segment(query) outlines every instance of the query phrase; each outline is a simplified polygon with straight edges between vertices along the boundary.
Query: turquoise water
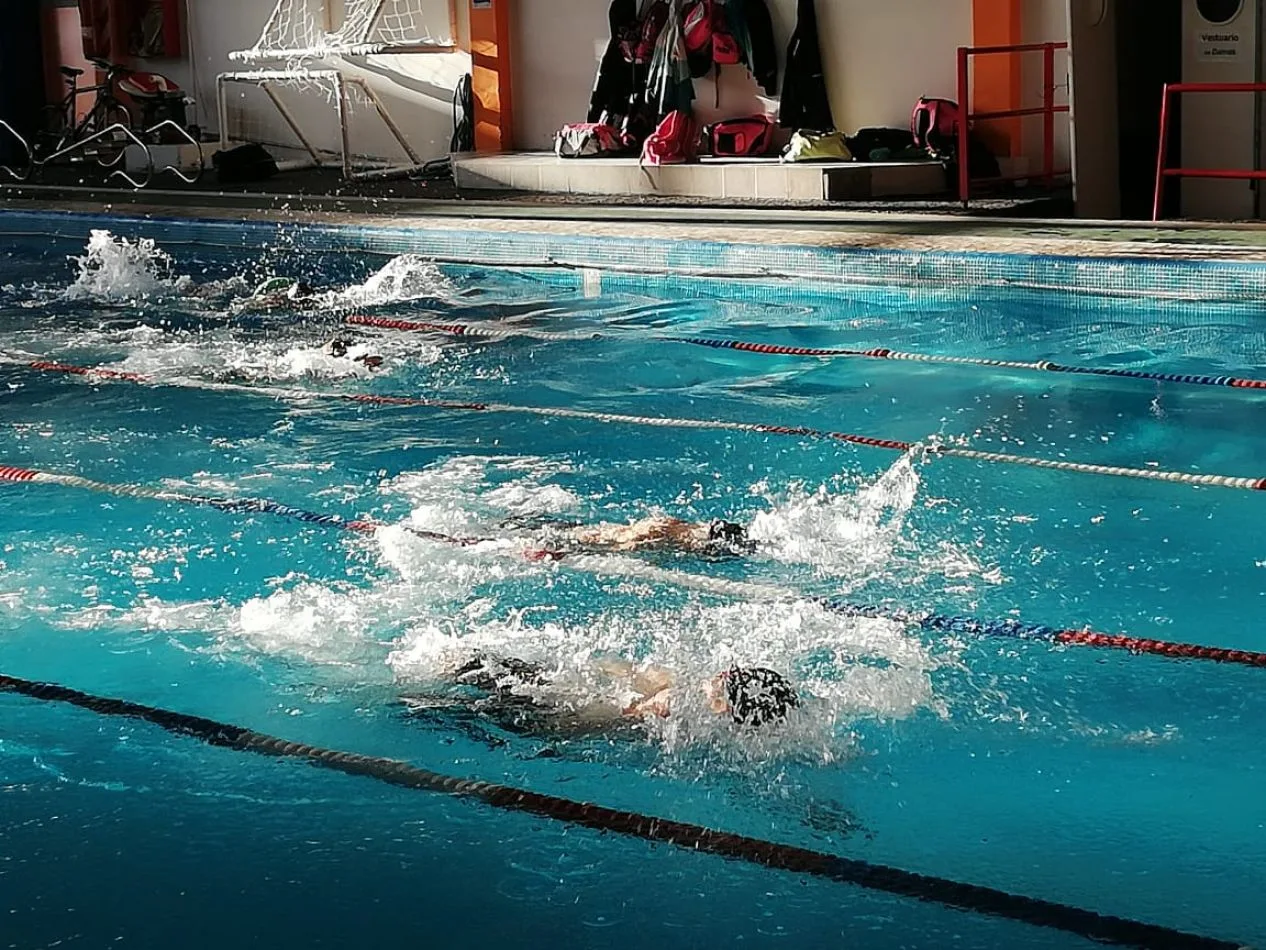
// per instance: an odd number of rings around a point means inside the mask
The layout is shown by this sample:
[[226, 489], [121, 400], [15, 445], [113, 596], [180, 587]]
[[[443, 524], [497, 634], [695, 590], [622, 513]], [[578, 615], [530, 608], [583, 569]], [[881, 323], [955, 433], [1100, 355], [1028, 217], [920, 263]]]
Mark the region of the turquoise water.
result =
[[[1266, 477], [1258, 420], [1266, 396], [1219, 389], [877, 361], [818, 361], [709, 350], [656, 340], [667, 334], [1266, 377], [1260, 310], [986, 290], [842, 289], [836, 298], [790, 286], [778, 305], [698, 296], [666, 301], [608, 283], [595, 297], [572, 274], [433, 265], [422, 259], [310, 251], [301, 236], [251, 254], [198, 245], [136, 246], [101, 233], [88, 241], [22, 237], [0, 257], [0, 350], [13, 359], [42, 358], [144, 373], [163, 385], [99, 383], [0, 365], [0, 464], [205, 494], [258, 496], [321, 512], [501, 539], [472, 551], [425, 541], [395, 526], [366, 539], [303, 523], [44, 485], [0, 486], [0, 671], [246, 725], [274, 735], [749, 834], [1245, 942], [1266, 940], [1256, 902], [1266, 878], [1262, 671], [1028, 643], [941, 638], [892, 621], [843, 619], [811, 604], [812, 595], [1258, 650], [1266, 547], [1258, 494], [920, 457], [777, 436], [353, 404], [204, 388], [216, 382], [330, 393], [372, 392], [817, 427], [914, 442], [936, 436], [995, 451], [1135, 467]], [[1082, 946], [1077, 938], [583, 830], [199, 745], [144, 726], [0, 696], [0, 936], [6, 946], [376, 945], [425, 935], [443, 944], [686, 946], [856, 943], [878, 947]], [[542, 661], [579, 690], [601, 690], [585, 673], [595, 651], [654, 661], [700, 680], [733, 662], [765, 664], [792, 674], [810, 702], [786, 731], [772, 738], [739, 734], [693, 708], [637, 738], [520, 737], [450, 708], [411, 715], [399, 697], [430, 690], [455, 642]], [[761, 550], [743, 563], [657, 558], [658, 578], [622, 561], [602, 575], [513, 557], [531, 534], [510, 519], [625, 520], [653, 512], [749, 522]], [[602, 339], [477, 341], [338, 327], [350, 312], [557, 332], [602, 332]], [[243, 305], [250, 287], [269, 273], [298, 274], [325, 291], [316, 310], [259, 314]], [[777, 585], [800, 596], [779, 604], [701, 593], [699, 576]], [[324, 356], [320, 346], [337, 331], [387, 359], [382, 373]]]

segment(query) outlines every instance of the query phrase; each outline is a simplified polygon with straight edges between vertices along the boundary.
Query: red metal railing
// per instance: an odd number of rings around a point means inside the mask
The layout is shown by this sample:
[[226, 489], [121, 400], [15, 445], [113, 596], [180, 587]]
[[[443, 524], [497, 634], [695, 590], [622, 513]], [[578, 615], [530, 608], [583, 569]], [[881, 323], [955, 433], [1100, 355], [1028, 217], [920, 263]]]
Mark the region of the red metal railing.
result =
[[[1055, 52], [1069, 48], [1067, 42], [979, 47], [959, 47], [958, 52], [958, 99], [962, 109], [958, 132], [958, 188], [960, 201], [966, 206], [970, 198], [971, 180], [969, 156], [970, 143], [969, 132], [972, 120], [985, 120], [1043, 115], [1043, 163], [1040, 177], [1050, 186], [1056, 177], [1070, 174], [1069, 170], [1055, 170], [1055, 114], [1071, 112], [1069, 105], [1055, 105]], [[1043, 52], [1043, 104], [1038, 107], [976, 113], [971, 113], [969, 104], [970, 90], [969, 76], [971, 56]], [[1031, 179], [1038, 176], [1026, 174], [1005, 177], [998, 180], [1011, 181]]]
[[1214, 179], [1253, 180], [1266, 180], [1266, 171], [1243, 169], [1195, 169], [1182, 167], [1172, 168], [1167, 166], [1167, 152], [1170, 124], [1170, 106], [1172, 94], [1192, 92], [1266, 93], [1266, 83], [1241, 82], [1237, 83], [1168, 83], [1163, 86], [1156, 177], [1152, 221], [1159, 221], [1163, 202], [1165, 180], [1170, 177], [1184, 177]]

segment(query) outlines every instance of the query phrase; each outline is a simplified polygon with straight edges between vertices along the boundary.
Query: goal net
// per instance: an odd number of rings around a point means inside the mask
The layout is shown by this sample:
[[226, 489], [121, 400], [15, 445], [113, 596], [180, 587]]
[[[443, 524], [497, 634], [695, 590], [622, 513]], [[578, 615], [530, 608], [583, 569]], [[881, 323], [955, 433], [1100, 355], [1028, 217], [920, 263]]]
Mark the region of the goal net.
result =
[[437, 52], [452, 52], [456, 47], [456, 9], [452, 0], [345, 0], [340, 24], [336, 29], [329, 0], [278, 0], [257, 41], [251, 48], [230, 53], [231, 60], [252, 64], [268, 61], [284, 63], [288, 68], [295, 68], [315, 60], [327, 61], [337, 57]]
[[222, 148], [245, 142], [256, 142], [277, 153], [284, 166], [340, 165], [346, 177], [357, 177], [413, 168], [422, 164], [369, 78], [350, 68], [350, 58], [453, 52], [456, 48], [456, 0], [286, 0], [278, 0], [254, 46], [231, 53], [229, 58], [247, 65], [243, 71], [221, 73], [217, 78], [217, 106]]
[[339, 167], [346, 178], [370, 177], [415, 168], [423, 163], [367, 80], [334, 69], [264, 70], [222, 74], [216, 79], [222, 149], [245, 142], [260, 143], [275, 155], [282, 170], [320, 166]]

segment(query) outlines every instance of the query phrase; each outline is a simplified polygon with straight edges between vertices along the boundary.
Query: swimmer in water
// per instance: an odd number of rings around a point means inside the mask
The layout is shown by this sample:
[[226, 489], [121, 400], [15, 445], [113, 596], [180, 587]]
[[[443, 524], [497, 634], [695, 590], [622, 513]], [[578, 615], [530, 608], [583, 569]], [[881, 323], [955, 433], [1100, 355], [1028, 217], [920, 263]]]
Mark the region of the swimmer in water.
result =
[[237, 302], [235, 309], [249, 311], [284, 309], [309, 309], [319, 306], [320, 294], [304, 281], [284, 276], [275, 276], [262, 281], [249, 296]]
[[[671, 718], [685, 688], [671, 671], [652, 665], [640, 666], [621, 659], [599, 659], [594, 665], [619, 699], [601, 700], [571, 698], [554, 684], [543, 667], [528, 661], [473, 651], [451, 669], [447, 678], [455, 685], [473, 688], [483, 694], [472, 706], [511, 732], [526, 733], [610, 734], [654, 720]], [[784, 722], [801, 703], [796, 690], [784, 676], [768, 668], [734, 666], [696, 684], [704, 695], [707, 709], [737, 726], [751, 728], [769, 726]], [[423, 696], [403, 696], [401, 702], [418, 711], [434, 706]]]
[[325, 345], [324, 350], [327, 354], [336, 358], [349, 358], [355, 362], [361, 363], [371, 370], [379, 369], [384, 361], [381, 356], [363, 353], [351, 357], [350, 350], [353, 344], [339, 338], [335, 338]]
[[542, 540], [546, 548], [556, 554], [581, 553], [677, 552], [712, 558], [734, 557], [752, 553], [756, 547], [742, 524], [718, 519], [707, 522], [694, 522], [666, 516], [652, 516], [624, 524], [604, 523], [593, 525], [581, 525], [543, 520], [506, 522], [506, 527], [541, 527], [545, 528]]

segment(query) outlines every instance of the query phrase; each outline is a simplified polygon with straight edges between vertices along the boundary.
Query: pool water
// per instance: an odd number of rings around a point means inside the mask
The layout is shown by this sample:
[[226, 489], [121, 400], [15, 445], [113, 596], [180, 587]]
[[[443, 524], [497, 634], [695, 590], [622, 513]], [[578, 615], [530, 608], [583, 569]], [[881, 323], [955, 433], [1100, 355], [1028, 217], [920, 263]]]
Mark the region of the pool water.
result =
[[[1259, 669], [1018, 641], [939, 635], [894, 620], [841, 617], [813, 597], [1266, 651], [1258, 616], [1266, 589], [1266, 522], [1259, 493], [989, 464], [765, 433], [652, 427], [578, 418], [357, 404], [320, 395], [366, 393], [819, 428], [920, 443], [937, 439], [1005, 453], [1140, 468], [1266, 477], [1265, 396], [1247, 391], [919, 363], [810, 359], [700, 348], [664, 339], [683, 336], [1266, 377], [1260, 309], [973, 288], [783, 287], [776, 303], [700, 293], [665, 301], [609, 278], [597, 294], [571, 272], [431, 264], [426, 258], [317, 251], [296, 231], [257, 252], [116, 237], [9, 239], [0, 275], [0, 464], [200, 495], [265, 498], [312, 511], [388, 523], [371, 537], [292, 520], [43, 484], [0, 486], [0, 672], [238, 723], [273, 735], [799, 845], [1228, 939], [1266, 942], [1258, 900], [1266, 879], [1266, 694]], [[145, 725], [1, 696], [0, 717], [0, 946], [375, 946], [425, 935], [440, 945], [594, 946], [859, 945], [870, 947], [1084, 946], [1077, 937], [609, 835], [198, 744]], [[697, 702], [631, 736], [518, 735], [450, 703], [412, 710], [401, 697], [431, 694], [458, 644], [541, 662], [579, 694], [598, 696], [595, 654], [658, 663], [699, 682], [734, 663], [769, 666], [793, 677], [806, 703], [783, 729], [755, 734], [730, 727]], [[741, 561], [662, 555], [612, 558], [599, 571], [521, 558], [541, 519], [620, 522], [653, 513], [748, 523], [759, 550]], [[351, 313], [569, 335], [488, 340], [343, 326]], [[314, 308], [252, 309], [249, 291], [275, 273], [304, 278], [321, 292]], [[144, 374], [147, 384], [41, 373], [21, 364], [35, 358]], [[379, 372], [322, 350], [336, 333], [386, 361]], [[494, 540], [468, 549], [421, 538], [404, 527]]]

